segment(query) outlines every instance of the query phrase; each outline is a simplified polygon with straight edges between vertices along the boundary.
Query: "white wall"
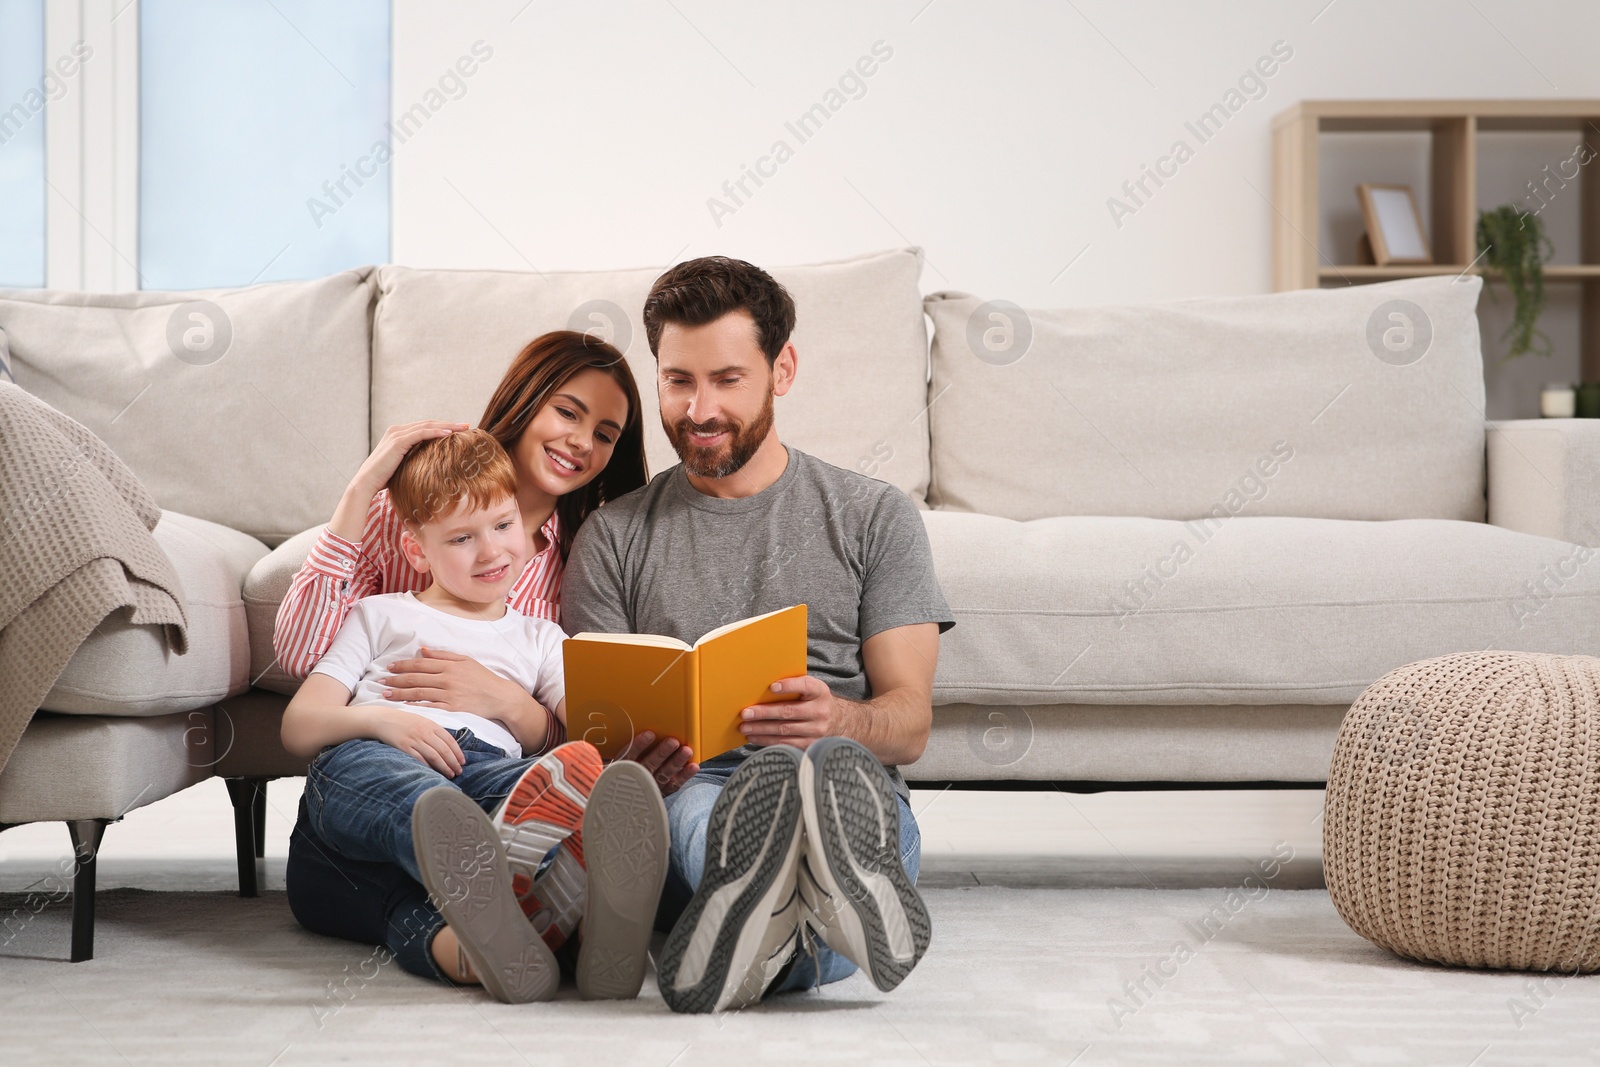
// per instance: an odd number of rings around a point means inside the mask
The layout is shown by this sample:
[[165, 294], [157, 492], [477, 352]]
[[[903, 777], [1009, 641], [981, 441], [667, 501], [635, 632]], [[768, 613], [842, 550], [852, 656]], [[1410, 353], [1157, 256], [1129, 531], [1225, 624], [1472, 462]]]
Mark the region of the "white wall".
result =
[[[779, 4], [709, 0], [561, 3], [550, 0], [395, 0], [394, 110], [407, 110], [480, 39], [494, 54], [394, 157], [394, 260], [420, 266], [582, 269], [651, 265], [718, 251], [773, 265], [838, 257], [911, 242], [927, 250], [924, 289], [957, 288], [1037, 306], [1258, 292], [1270, 289], [1270, 118], [1304, 97], [1600, 97], [1600, 6], [1583, 0], [1537, 3], [1490, 0], [1175, 2], [978, 3], [970, 0]], [[1183, 125], [1219, 99], [1278, 40], [1294, 52], [1252, 100], [1135, 214], [1114, 223], [1106, 202], [1181, 137], [1196, 144]], [[894, 53], [813, 139], [801, 145], [786, 128], [880, 40]], [[796, 153], [718, 226], [706, 203], [782, 138]]]
[[[1076, 5], [949, 0], [787, 5], [709, 0], [531, 4], [511, 21], [525, 0], [395, 0], [395, 111], [410, 107], [476, 39], [495, 50], [466, 88], [395, 154], [395, 260], [415, 265], [592, 268], [655, 264], [717, 250], [776, 264], [839, 256], [912, 241], [927, 249], [929, 287], [959, 287], [1019, 301], [1074, 303], [1265, 291], [1269, 282], [1270, 178], [1270, 117], [1301, 98], [1600, 96], [1600, 4], [1484, 0], [1443, 2], [1338, 0], [1311, 21], [1328, 1], [1224, 3], [1077, 0]], [[1105, 201], [1186, 132], [1183, 123], [1217, 100], [1276, 39], [1289, 42], [1295, 54], [1242, 111], [1119, 230]], [[894, 50], [858, 100], [851, 100], [743, 207], [716, 227], [705, 202], [778, 139], [796, 140], [783, 129], [879, 39]], [[1086, 245], [1089, 249], [1066, 274], [1056, 275]]]

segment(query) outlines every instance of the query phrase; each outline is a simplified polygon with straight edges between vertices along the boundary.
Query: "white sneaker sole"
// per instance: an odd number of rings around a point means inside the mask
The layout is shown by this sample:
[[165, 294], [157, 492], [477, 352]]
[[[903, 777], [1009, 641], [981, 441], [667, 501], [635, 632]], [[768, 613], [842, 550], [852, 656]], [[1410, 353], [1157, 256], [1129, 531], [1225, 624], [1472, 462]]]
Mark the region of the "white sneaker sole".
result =
[[752, 756], [732, 775], [712, 811], [707, 829], [707, 853], [701, 883], [664, 945], [657, 969], [662, 996], [674, 1012], [712, 1012], [759, 999], [767, 980], [770, 961], [760, 958], [772, 916], [786, 908], [793, 894], [802, 830], [798, 776], [799, 752], [789, 747], [775, 746]]
[[815, 744], [799, 770], [806, 832], [805, 872], [825, 896], [809, 903], [824, 928], [817, 930], [827, 945], [861, 967], [881, 991], [893, 990], [923, 957], [931, 940], [931, 922], [922, 898], [906, 875], [899, 852], [899, 802], [881, 764], [860, 744], [830, 740]]

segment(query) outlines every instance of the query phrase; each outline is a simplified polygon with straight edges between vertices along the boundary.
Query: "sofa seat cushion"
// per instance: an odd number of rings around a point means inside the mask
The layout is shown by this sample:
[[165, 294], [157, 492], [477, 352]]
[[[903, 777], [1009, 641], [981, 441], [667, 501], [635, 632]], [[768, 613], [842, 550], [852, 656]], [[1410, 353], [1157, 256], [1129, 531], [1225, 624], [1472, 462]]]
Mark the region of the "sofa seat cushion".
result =
[[1334, 742], [1347, 707], [1341, 705], [1132, 706], [1116, 704], [1070, 704], [1015, 706], [949, 704], [935, 707], [928, 745], [916, 763], [900, 767], [908, 782], [966, 781], [1231, 782], [1265, 781], [1319, 782], [1327, 779]]
[[1404, 663], [1453, 652], [1488, 648], [1591, 655], [1600, 645], [1600, 550], [1471, 522], [1448, 520], [1365, 521], [1241, 516], [1207, 523], [1118, 517], [1066, 517], [1020, 522], [989, 516], [929, 511], [924, 515], [938, 574], [958, 624], [941, 639], [934, 703], [1021, 704], [1349, 704], [1378, 677]]
[[44, 710], [83, 715], [153, 716], [204, 708], [249, 688], [250, 640], [241, 592], [246, 573], [269, 551], [259, 540], [215, 523], [165, 510], [152, 535], [170, 559], [183, 589], [187, 610], [189, 649], [186, 655], [174, 655], [161, 636], [160, 627], [129, 624], [123, 611], [106, 618], [75, 653], [41, 706]]

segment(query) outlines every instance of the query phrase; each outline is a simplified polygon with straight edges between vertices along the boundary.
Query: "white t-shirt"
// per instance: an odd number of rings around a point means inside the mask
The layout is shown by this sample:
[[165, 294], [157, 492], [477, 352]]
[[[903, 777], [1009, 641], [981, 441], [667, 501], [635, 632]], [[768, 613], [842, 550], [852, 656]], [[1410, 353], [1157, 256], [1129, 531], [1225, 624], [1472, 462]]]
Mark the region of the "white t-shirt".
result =
[[369, 596], [356, 602], [330, 647], [311, 672], [329, 675], [352, 691], [350, 705], [387, 705], [421, 715], [449, 729], [469, 728], [483, 741], [502, 749], [513, 759], [522, 756], [521, 746], [501, 722], [468, 712], [455, 712], [384, 698], [381, 679], [394, 673], [387, 668], [396, 661], [418, 657], [422, 647], [469, 656], [497, 675], [517, 682], [551, 713], [564, 697], [563, 630], [551, 621], [525, 616], [508, 606], [503, 617], [493, 621], [465, 619], [418, 601], [412, 591]]

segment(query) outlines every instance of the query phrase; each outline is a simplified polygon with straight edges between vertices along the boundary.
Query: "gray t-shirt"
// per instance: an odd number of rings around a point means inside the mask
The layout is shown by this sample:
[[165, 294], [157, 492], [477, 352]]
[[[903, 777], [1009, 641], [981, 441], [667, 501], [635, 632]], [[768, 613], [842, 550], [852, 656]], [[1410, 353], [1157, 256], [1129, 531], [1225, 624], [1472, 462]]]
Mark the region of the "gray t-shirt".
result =
[[[858, 702], [872, 697], [861, 654], [862, 642], [882, 631], [909, 624], [938, 623], [942, 632], [955, 624], [935, 575], [926, 531], [914, 503], [894, 486], [828, 464], [789, 446], [787, 467], [775, 483], [753, 496], [729, 499], [708, 496], [693, 488], [680, 464], [656, 476], [644, 487], [602, 507], [588, 518], [575, 539], [562, 584], [562, 621], [567, 632], [649, 633], [674, 637], [691, 644], [719, 626], [800, 603], [808, 604], [808, 673], [824, 681], [835, 695]], [[898, 789], [905, 789], [897, 770], [889, 768]]]

